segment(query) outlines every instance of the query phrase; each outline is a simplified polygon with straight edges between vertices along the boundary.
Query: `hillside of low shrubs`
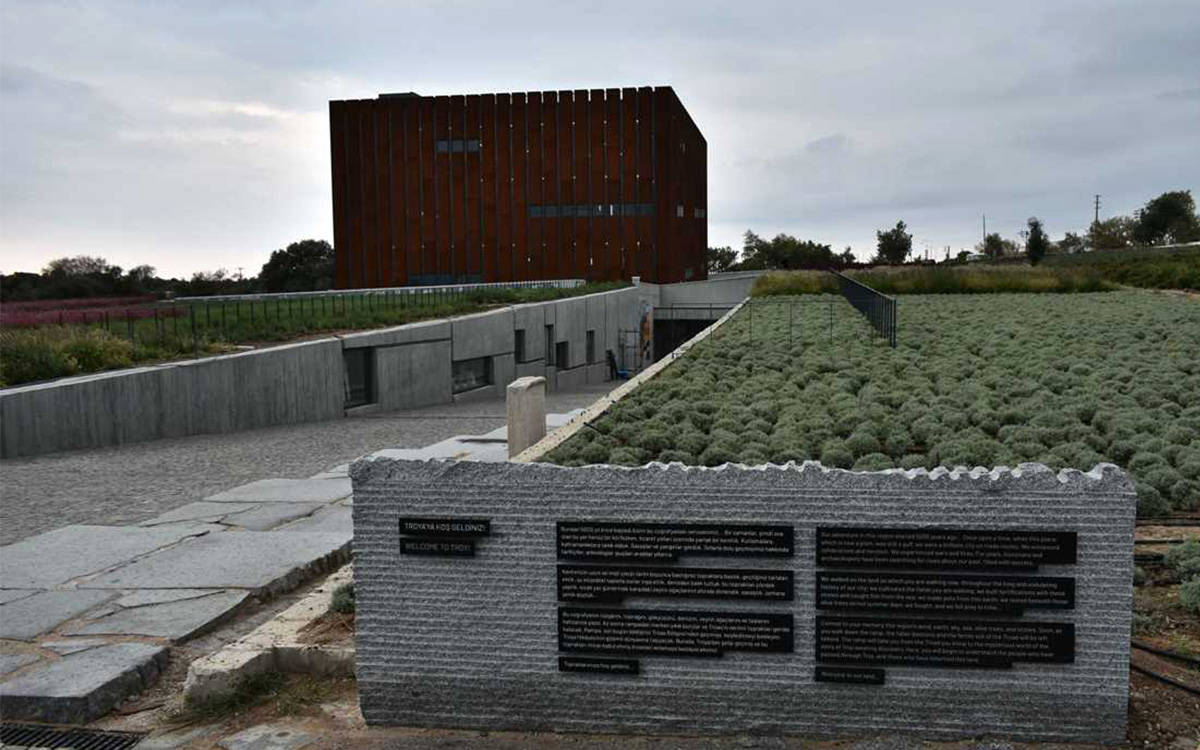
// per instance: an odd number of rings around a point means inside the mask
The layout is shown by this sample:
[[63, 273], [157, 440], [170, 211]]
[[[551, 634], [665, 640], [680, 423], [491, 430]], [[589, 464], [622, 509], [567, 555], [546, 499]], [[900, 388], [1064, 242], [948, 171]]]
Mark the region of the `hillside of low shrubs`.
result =
[[798, 316], [784, 304], [759, 303], [741, 313], [660, 373], [549, 454], [546, 460], [572, 466], [599, 463], [638, 465], [654, 460], [699, 465], [817, 460], [828, 466], [864, 470], [948, 466], [1011, 466], [1028, 461], [1087, 470], [1104, 461], [1125, 467], [1136, 479], [1140, 514], [1152, 516], [1200, 505], [1200, 303], [1182, 298], [1128, 292], [1062, 295], [912, 296], [899, 299], [899, 346], [893, 350], [875, 336], [862, 317], [839, 298], [831, 297], [833, 334], [823, 313]]

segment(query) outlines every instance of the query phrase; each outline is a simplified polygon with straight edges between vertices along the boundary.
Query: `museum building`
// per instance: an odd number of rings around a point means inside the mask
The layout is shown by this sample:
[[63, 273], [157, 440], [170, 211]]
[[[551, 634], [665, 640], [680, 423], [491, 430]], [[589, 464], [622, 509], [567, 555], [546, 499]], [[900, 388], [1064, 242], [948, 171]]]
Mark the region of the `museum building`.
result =
[[706, 141], [670, 86], [425, 97], [414, 93], [382, 94], [375, 99], [330, 101], [330, 120], [336, 287], [353, 288], [578, 278], [594, 281], [641, 279], [661, 283], [705, 279], [707, 236]]

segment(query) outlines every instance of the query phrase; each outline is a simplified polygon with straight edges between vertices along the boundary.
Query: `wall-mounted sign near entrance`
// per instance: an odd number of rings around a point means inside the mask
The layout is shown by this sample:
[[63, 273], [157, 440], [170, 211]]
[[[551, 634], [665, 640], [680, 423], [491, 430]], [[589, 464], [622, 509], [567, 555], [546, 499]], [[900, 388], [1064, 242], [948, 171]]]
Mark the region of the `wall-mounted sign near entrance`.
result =
[[425, 517], [403, 517], [399, 519], [400, 551], [402, 555], [473, 557], [476, 553], [475, 540], [490, 536], [490, 519], [429, 518]]

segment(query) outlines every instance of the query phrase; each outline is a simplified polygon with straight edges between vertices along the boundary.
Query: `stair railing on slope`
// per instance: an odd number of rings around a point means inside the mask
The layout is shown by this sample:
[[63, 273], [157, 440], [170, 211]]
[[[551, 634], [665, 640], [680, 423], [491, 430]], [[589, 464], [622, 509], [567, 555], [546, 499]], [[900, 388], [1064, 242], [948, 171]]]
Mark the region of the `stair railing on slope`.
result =
[[882, 337], [886, 339], [892, 348], [896, 347], [897, 326], [896, 299], [883, 294], [842, 273], [831, 269], [830, 272], [837, 278], [840, 291], [847, 301], [862, 314]]

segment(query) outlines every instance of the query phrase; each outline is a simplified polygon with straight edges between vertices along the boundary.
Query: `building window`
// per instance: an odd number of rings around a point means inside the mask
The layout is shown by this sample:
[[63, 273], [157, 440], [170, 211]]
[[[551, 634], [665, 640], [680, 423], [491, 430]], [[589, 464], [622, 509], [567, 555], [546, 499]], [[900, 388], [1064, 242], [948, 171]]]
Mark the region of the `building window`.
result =
[[458, 139], [448, 140], [445, 139], [436, 141], [436, 152], [440, 154], [443, 153], [478, 153], [481, 149], [481, 141], [478, 139]]
[[596, 361], [595, 330], [588, 330], [586, 333], [586, 355], [588, 364], [594, 364]]
[[458, 394], [484, 387], [492, 383], [492, 357], [481, 357], [452, 362], [452, 392]]
[[681, 219], [684, 215], [684, 207], [682, 204], [678, 204], [676, 208], [676, 217]]
[[697, 207], [698, 208], [694, 208], [694, 218], [706, 218], [706, 209]]
[[526, 356], [526, 341], [525, 339], [526, 333], [525, 329], [516, 329], [514, 332], [514, 354], [516, 362], [521, 363], [527, 361]]
[[374, 348], [368, 347], [343, 350], [343, 355], [345, 370], [345, 407], [350, 408], [366, 405], [374, 402]]
[[529, 218], [578, 218], [601, 217], [640, 216], [652, 216], [654, 212], [654, 203], [631, 203], [629, 204], [577, 204], [555, 205], [529, 205]]
[[554, 364], [558, 370], [563, 370], [568, 369], [569, 363], [569, 343], [566, 341], [556, 343], [554, 348], [555, 352]]
[[545, 345], [544, 349], [546, 362], [544, 363], [548, 366], [552, 366], [555, 364], [554, 359], [555, 350], [554, 345], [554, 325], [545, 325]]

